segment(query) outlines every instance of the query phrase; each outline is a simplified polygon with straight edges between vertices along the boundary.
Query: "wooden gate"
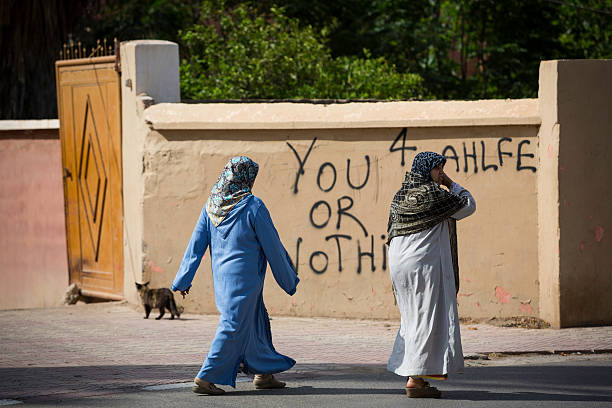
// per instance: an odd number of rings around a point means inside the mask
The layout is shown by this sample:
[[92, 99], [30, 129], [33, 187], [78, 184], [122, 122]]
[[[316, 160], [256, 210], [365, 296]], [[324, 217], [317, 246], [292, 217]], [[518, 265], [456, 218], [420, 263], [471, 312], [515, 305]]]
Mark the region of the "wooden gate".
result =
[[56, 78], [62, 154], [68, 255], [70, 283], [77, 283], [84, 295], [112, 299], [123, 299], [123, 226], [120, 79], [115, 56], [56, 61]]

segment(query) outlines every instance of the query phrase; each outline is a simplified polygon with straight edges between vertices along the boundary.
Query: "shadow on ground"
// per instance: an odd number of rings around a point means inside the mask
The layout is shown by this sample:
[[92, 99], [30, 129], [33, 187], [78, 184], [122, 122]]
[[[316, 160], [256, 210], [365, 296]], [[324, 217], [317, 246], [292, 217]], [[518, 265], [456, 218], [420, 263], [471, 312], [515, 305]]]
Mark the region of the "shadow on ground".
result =
[[[535, 366], [467, 367], [464, 375], [459, 375], [446, 382], [435, 383], [443, 392], [444, 400], [487, 401], [591, 401], [612, 402], [612, 365], [608, 362], [540, 365]], [[102, 365], [79, 367], [44, 367], [0, 368], [0, 399], [16, 399], [28, 402], [43, 402], [64, 401], [92, 396], [141, 391], [144, 386], [191, 381], [200, 365], [150, 365], [106, 366]], [[238, 398], [251, 395], [324, 396], [403, 395], [403, 378], [388, 372], [381, 365], [297, 364], [291, 371], [278, 376], [289, 383], [289, 387], [281, 390], [254, 390], [249, 383], [240, 383], [236, 390], [226, 387], [229, 392], [224, 397]], [[184, 387], [180, 392], [190, 393], [189, 387]]]

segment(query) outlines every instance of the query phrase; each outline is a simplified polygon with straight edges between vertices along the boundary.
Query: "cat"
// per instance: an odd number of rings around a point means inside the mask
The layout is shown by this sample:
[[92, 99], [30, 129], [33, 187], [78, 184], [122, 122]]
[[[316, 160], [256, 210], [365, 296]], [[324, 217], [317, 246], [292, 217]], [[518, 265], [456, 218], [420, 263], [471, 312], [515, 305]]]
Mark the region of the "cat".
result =
[[142, 284], [136, 283], [136, 286], [145, 310], [145, 314], [144, 318], [148, 319], [150, 313], [152, 308], [159, 308], [160, 312], [159, 316], [154, 319], [159, 320], [165, 315], [165, 309], [169, 310], [171, 314], [170, 320], [174, 319], [175, 316], [180, 319], [180, 314], [183, 308], [181, 307], [177, 308], [172, 291], [168, 288], [150, 289], [148, 287], [149, 282]]

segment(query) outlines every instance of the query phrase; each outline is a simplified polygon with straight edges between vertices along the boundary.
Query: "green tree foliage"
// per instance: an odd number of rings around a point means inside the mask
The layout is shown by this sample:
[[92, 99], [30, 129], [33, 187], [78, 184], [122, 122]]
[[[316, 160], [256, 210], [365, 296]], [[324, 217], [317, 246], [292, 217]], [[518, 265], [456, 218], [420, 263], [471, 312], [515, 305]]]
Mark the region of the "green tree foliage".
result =
[[224, 1], [204, 1], [201, 11], [202, 21], [181, 33], [180, 40], [184, 57], [181, 63], [181, 90], [184, 98], [197, 99], [289, 99], [311, 98], [336, 99], [368, 98], [385, 99], [408, 99], [422, 96], [421, 78], [417, 75], [399, 72], [382, 57], [373, 58], [366, 52], [363, 57], [349, 56], [333, 58], [320, 35], [309, 26], [300, 27], [298, 20], [286, 17], [281, 8], [271, 7], [267, 13], [263, 13], [247, 3], [241, 3], [232, 8], [227, 7]]
[[316, 27], [330, 27], [329, 43], [334, 55], [351, 55], [357, 49], [368, 48], [374, 56], [383, 56], [402, 72], [413, 72], [422, 75], [427, 94], [433, 97], [447, 99], [518, 98], [537, 96], [539, 64], [541, 60], [571, 58], [612, 58], [612, 0], [356, 0], [349, 2], [330, 2], [326, 0], [283, 0], [288, 15]]
[[[56, 117], [54, 62], [63, 43], [73, 41], [92, 47], [97, 39], [163, 39], [178, 42], [181, 47], [184, 96], [198, 98], [236, 97], [265, 98], [406, 98], [411, 96], [444, 99], [511, 98], [536, 97], [538, 88], [538, 69], [541, 59], [612, 58], [612, 0], [362, 0], [340, 1], [318, 0], [259, 0], [246, 7], [243, 0], [226, 0], [226, 4], [186, 0], [5, 0], [0, 2], [0, 42], [4, 58], [0, 61], [1, 89], [0, 117], [4, 119]], [[251, 31], [233, 35], [219, 31], [220, 25], [213, 31], [205, 28], [225, 17], [226, 29], [262, 29], [257, 34]], [[270, 93], [272, 81], [291, 92]], [[206, 44], [218, 49], [220, 53], [214, 56]], [[213, 79], [210, 74], [227, 76], [226, 80]], [[237, 19], [236, 11], [240, 9], [247, 15]], [[206, 84], [208, 91], [198, 90], [198, 84]], [[227, 50], [228, 41], [238, 48]], [[259, 84], [263, 92], [252, 92]], [[222, 94], [221, 89], [233, 92]]]

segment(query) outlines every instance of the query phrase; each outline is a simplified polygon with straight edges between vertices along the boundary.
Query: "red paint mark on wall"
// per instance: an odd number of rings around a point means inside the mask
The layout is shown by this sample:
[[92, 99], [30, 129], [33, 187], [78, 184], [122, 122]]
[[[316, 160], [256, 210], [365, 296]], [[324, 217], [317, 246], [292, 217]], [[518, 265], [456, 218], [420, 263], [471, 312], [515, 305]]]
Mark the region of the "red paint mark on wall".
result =
[[552, 146], [550, 145], [548, 145], [548, 154], [549, 158], [552, 158], [553, 156], [552, 150]]
[[495, 294], [498, 299], [499, 303], [504, 304], [509, 303], [511, 299], [511, 297], [510, 293], [505, 290], [501, 287], [496, 285], [495, 290]]
[[581, 241], [579, 248], [581, 252], [583, 252], [585, 247], [585, 245], [584, 241]]
[[604, 232], [604, 228], [600, 226], [596, 226], [594, 229], [594, 231], [595, 241], [599, 243], [603, 238]]
[[158, 273], [163, 273], [163, 268], [155, 264], [151, 261], [147, 261], [147, 263], [146, 265], [151, 272]]
[[481, 306], [479, 302], [477, 301], [476, 300], [475, 304], [478, 308], [479, 307]]
[[527, 314], [532, 314], [533, 310], [533, 309], [530, 304], [527, 304], [521, 303], [519, 307], [521, 312]]

